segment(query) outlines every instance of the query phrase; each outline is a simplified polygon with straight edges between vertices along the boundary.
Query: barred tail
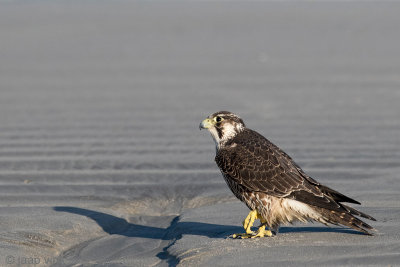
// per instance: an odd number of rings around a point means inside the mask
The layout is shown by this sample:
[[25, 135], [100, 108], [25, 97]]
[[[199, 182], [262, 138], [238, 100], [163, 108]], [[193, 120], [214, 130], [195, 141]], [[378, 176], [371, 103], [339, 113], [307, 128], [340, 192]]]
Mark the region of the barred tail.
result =
[[343, 208], [344, 208], [342, 212], [330, 210], [322, 208], [316, 208], [321, 214], [324, 218], [326, 222], [337, 225], [342, 225], [347, 226], [356, 230], [364, 233], [368, 235], [374, 235], [369, 231], [376, 231], [374, 228], [363, 221], [355, 217], [354, 215], [363, 217], [372, 220], [377, 221], [373, 217], [358, 211], [353, 208], [346, 206], [342, 204]]

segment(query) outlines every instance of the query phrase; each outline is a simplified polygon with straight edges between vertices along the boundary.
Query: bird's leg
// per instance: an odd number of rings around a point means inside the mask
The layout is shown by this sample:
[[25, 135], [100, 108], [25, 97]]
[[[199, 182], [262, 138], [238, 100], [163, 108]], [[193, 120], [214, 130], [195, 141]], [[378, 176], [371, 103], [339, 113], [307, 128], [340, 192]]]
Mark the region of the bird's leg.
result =
[[254, 210], [250, 211], [246, 218], [243, 222], [243, 226], [246, 232], [244, 233], [235, 234], [234, 233], [233, 238], [248, 238], [252, 237], [255, 234], [252, 230], [251, 232], [251, 228], [253, 225], [255, 220], [260, 218], [259, 214], [258, 214], [257, 210]]
[[251, 234], [255, 232], [251, 231], [251, 227], [253, 226], [255, 220], [258, 219], [258, 212], [255, 210], [251, 210], [253, 211], [250, 211], [246, 218], [243, 222], [243, 226], [246, 232], [246, 234]]

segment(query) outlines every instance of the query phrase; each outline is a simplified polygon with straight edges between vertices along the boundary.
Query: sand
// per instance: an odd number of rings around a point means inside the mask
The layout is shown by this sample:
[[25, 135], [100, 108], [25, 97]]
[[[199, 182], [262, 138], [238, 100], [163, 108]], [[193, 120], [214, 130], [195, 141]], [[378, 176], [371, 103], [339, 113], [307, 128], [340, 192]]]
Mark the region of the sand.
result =
[[[300, 266], [305, 265], [394, 266], [400, 263], [400, 133], [400, 65], [399, 4], [378, 2], [255, 2], [75, 1], [3, 1], [0, 8], [0, 266], [211, 266]], [[197, 130], [201, 120], [217, 110], [230, 110], [242, 116], [248, 127], [258, 131], [289, 153], [306, 172], [319, 181], [363, 203], [359, 209], [378, 219], [370, 223], [379, 231], [372, 238], [346, 228], [309, 224], [284, 225], [276, 237], [253, 240], [233, 240], [227, 236], [242, 231], [241, 223], [249, 210], [232, 196], [213, 161], [215, 149], [209, 133]]]

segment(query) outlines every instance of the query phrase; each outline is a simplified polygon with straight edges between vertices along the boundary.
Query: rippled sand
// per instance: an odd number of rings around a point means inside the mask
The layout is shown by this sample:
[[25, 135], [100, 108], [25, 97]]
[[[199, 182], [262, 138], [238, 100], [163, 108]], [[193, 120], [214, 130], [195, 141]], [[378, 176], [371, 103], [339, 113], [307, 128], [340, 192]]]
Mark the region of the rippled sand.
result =
[[[0, 3], [0, 266], [49, 266], [175, 266], [252, 265], [256, 266], [349, 265], [397, 265], [400, 261], [400, 182], [400, 112], [399, 3], [317, 3], [259, 2], [239, 3], [217, 2], [138, 2], [58, 1], [14, 2]], [[241, 222], [248, 212], [246, 207], [231, 195], [213, 161], [215, 151], [213, 141], [207, 132], [198, 130], [198, 124], [206, 116], [218, 110], [229, 110], [241, 115], [249, 127], [258, 131], [285, 150], [314, 178], [362, 202], [361, 210], [377, 218], [372, 224], [379, 232], [372, 238], [346, 228], [309, 224], [282, 227], [279, 236], [255, 240], [235, 240], [225, 237], [241, 231]]]

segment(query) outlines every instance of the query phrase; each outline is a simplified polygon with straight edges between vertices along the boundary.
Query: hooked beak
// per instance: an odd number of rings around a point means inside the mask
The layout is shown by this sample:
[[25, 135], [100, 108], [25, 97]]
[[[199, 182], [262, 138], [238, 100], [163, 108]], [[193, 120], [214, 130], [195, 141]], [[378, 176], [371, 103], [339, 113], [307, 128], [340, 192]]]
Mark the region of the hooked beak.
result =
[[202, 129], [208, 129], [214, 126], [213, 121], [211, 119], [207, 118], [201, 122], [199, 126], [200, 131]]

